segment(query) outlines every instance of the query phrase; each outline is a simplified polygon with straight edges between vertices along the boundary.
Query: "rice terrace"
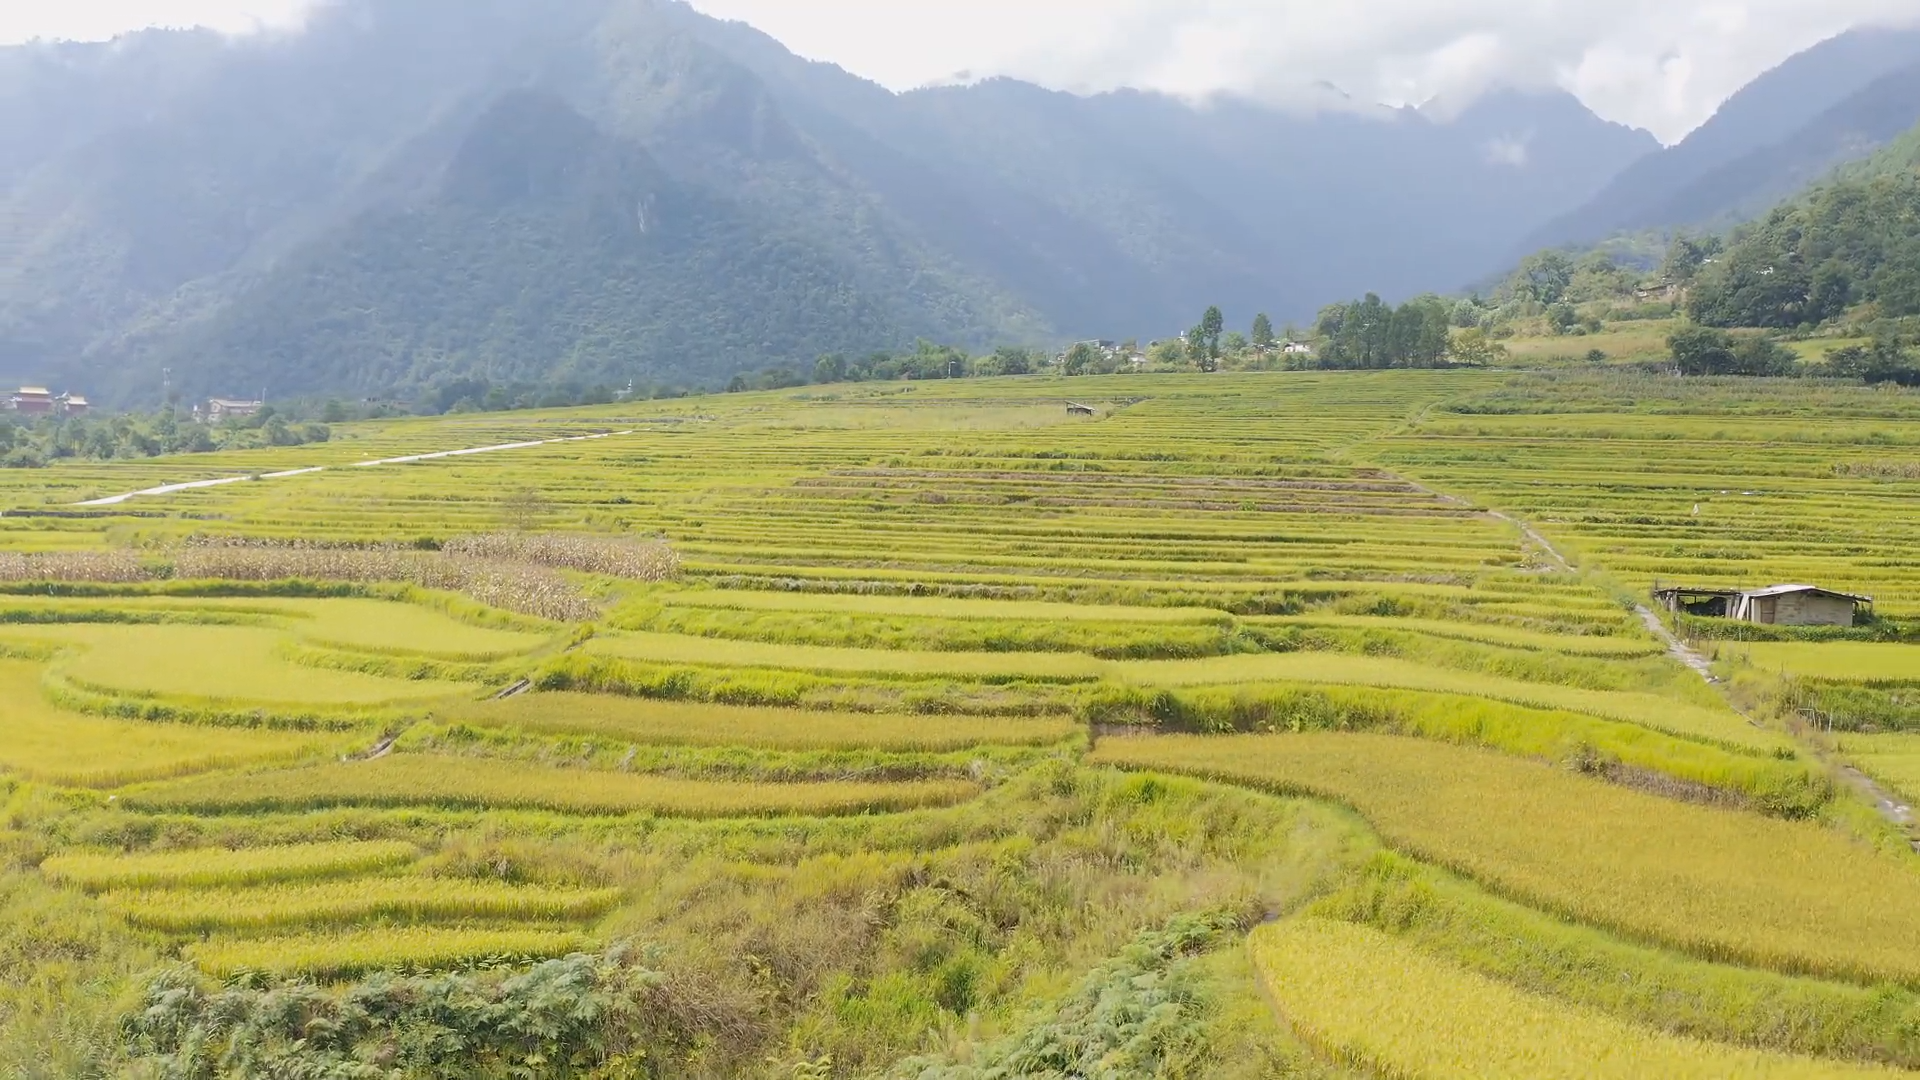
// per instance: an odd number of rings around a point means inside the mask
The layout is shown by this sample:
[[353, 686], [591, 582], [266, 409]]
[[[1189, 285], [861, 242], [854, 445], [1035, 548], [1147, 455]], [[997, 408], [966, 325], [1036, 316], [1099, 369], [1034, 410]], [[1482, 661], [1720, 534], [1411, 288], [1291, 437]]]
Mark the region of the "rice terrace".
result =
[[[1086, 416], [1047, 377], [860, 384], [567, 409], [344, 423], [328, 443], [0, 473], [0, 765], [6, 797], [0, 936], [13, 981], [0, 994], [0, 1066], [10, 1075], [82, 1074], [104, 1062], [131, 1075], [441, 1075], [668, 1077], [1255, 1076], [1341, 1077], [1882, 1076], [1920, 1067], [1920, 858], [1904, 806], [1920, 796], [1920, 479], [1920, 398], [1899, 391], [1633, 374], [1403, 371], [1114, 377]], [[1658, 583], [1734, 589], [1799, 580], [1874, 598], [1870, 625], [1801, 629], [1652, 611]]]

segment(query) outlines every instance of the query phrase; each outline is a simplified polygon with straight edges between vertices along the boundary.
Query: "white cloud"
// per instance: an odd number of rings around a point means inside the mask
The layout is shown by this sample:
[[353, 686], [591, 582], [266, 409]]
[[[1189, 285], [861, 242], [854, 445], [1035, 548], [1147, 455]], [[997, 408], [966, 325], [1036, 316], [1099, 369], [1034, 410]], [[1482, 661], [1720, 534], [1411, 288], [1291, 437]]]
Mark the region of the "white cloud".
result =
[[[756, 24], [803, 55], [831, 61], [898, 90], [967, 76], [1010, 75], [1058, 88], [1086, 91], [1133, 86], [1197, 96], [1222, 91], [1245, 92], [1282, 105], [1324, 106], [1328, 81], [1364, 102], [1464, 104], [1492, 82], [1569, 88], [1604, 116], [1650, 129], [1671, 142], [1704, 120], [1725, 97], [1785, 57], [1849, 26], [1867, 22], [1920, 22], [1919, 0], [744, 0], [690, 0], [699, 10]], [[0, 0], [0, 41], [47, 37], [100, 38], [145, 25], [204, 24], [235, 32], [296, 22], [311, 0]]]
[[1487, 160], [1492, 164], [1522, 168], [1526, 165], [1529, 159], [1529, 140], [1525, 138], [1508, 137], [1492, 139], [1484, 147]]
[[1219, 91], [1250, 93], [1280, 104], [1312, 100], [1315, 82], [1330, 81], [1363, 100], [1402, 103], [1467, 101], [1493, 81], [1571, 89], [1603, 116], [1648, 128], [1671, 142], [1701, 123], [1733, 91], [1790, 55], [1855, 24], [1920, 21], [1920, 0], [1428, 0], [808, 0], [691, 0], [701, 11], [754, 23], [804, 55], [831, 61], [900, 90], [962, 72], [1012, 75], [1064, 89], [1095, 90], [1130, 85], [1195, 95]]
[[0, 42], [19, 42], [37, 38], [87, 40], [99, 40], [148, 26], [206, 26], [236, 34], [265, 28], [297, 25], [312, 0], [0, 0]]

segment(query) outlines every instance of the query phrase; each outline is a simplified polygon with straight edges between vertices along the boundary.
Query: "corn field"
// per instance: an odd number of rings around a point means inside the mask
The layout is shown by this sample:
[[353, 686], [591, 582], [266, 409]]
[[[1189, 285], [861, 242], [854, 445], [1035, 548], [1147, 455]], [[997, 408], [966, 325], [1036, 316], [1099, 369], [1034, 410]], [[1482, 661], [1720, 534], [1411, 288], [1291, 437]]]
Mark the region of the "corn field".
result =
[[640, 581], [663, 581], [678, 574], [679, 560], [672, 548], [662, 541], [637, 542], [629, 539], [577, 534], [498, 533], [454, 539], [442, 548], [446, 555], [484, 560], [537, 564]]
[[571, 583], [550, 568], [535, 564], [391, 547], [347, 548], [294, 543], [196, 542], [173, 554], [173, 575], [179, 579], [263, 582], [293, 580], [406, 583], [424, 588], [462, 593], [484, 605], [558, 622], [582, 622], [595, 620], [599, 609]]

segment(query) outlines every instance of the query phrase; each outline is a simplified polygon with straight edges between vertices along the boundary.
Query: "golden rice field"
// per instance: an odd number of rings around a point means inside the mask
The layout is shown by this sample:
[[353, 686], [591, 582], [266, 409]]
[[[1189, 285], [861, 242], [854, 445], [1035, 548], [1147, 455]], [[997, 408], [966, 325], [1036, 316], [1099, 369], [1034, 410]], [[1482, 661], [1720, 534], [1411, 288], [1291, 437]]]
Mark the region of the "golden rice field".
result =
[[1656, 1033], [1595, 1013], [1529, 994], [1425, 955], [1378, 931], [1346, 923], [1304, 918], [1259, 928], [1252, 937], [1255, 962], [1282, 1015], [1329, 1058], [1386, 1075], [1427, 1080], [1570, 1080], [1577, 1078], [1765, 1078], [1817, 1080], [1898, 1076], [1901, 1071], [1748, 1050]]
[[1920, 685], [1920, 646], [1909, 644], [1856, 642], [1798, 643], [1769, 642], [1739, 642], [1722, 645], [1722, 657], [1741, 660], [1763, 670], [1807, 678], [1869, 684]]
[[325, 764], [266, 773], [232, 773], [127, 789], [122, 798], [130, 807], [149, 810], [232, 811], [294, 811], [343, 806], [412, 806], [478, 809], [538, 809], [584, 814], [650, 813], [668, 816], [715, 817], [861, 813], [951, 804], [975, 795], [976, 786], [960, 781], [889, 783], [800, 783], [784, 785], [744, 785], [538, 766], [481, 758], [454, 758], [423, 754], [396, 754], [375, 761]]
[[62, 625], [0, 628], [0, 644], [43, 644], [63, 651], [51, 670], [83, 688], [116, 695], [178, 699], [192, 702], [364, 707], [470, 694], [477, 686], [428, 680], [413, 680], [300, 665], [282, 653], [284, 633], [270, 628], [213, 626]]
[[411, 966], [441, 966], [490, 960], [519, 961], [559, 956], [590, 947], [590, 938], [578, 932], [546, 930], [451, 930], [411, 927], [252, 939], [222, 939], [186, 946], [185, 953], [192, 961], [216, 977], [228, 978], [248, 971], [283, 976], [301, 975], [338, 978], [371, 971]]
[[[1863, 640], [1717, 642], [1733, 686], [1711, 686], [1673, 659], [1631, 608], [1653, 583], [1758, 585], [1798, 579], [1873, 595], [1891, 641], [1920, 613], [1920, 555], [1911, 527], [1920, 399], [1905, 391], [1668, 380], [1585, 370], [1241, 374], [860, 384], [551, 411], [342, 423], [329, 444], [0, 472], [0, 968], [26, 975], [0, 987], [0, 1075], [81, 1060], [92, 1075], [201, 1075], [126, 1035], [130, 1008], [186, 1009], [203, 1031], [266, 1030], [250, 1002], [301, 1000], [315, 1017], [420, 977], [567, 1011], [594, 1033], [525, 1075], [812, 1078], [1005, 1075], [1297, 1077], [1867, 1076], [1920, 1067], [1920, 856], [1827, 761], [1778, 685], [1872, 690], [1875, 721], [1833, 735], [1838, 754], [1893, 791], [1920, 794], [1920, 756], [1901, 724], [1913, 645]], [[1395, 935], [1299, 914], [1315, 898], [1361, 895], [1381, 859], [1459, 875], [1500, 898], [1473, 928], [1350, 899], [1342, 914]], [[1607, 969], [1541, 950], [1545, 925], [1582, 936]], [[1531, 957], [1524, 989], [1485, 953], [1488, 939]], [[225, 477], [260, 479], [78, 506], [151, 487]], [[1104, 1064], [1033, 1064], [1060, 1045]], [[495, 453], [362, 464], [502, 444]], [[1674, 1036], [1704, 1028], [1748, 1047]]]
[[1920, 982], [1920, 926], [1906, 916], [1920, 897], [1920, 861], [1868, 849], [1818, 824], [1770, 819], [1749, 813], [1683, 804], [1489, 752], [1411, 739], [1356, 734], [1104, 739], [1091, 760], [1134, 769], [1158, 769], [1341, 801], [1359, 811], [1390, 845], [1473, 878], [1499, 892], [1566, 916], [1707, 958], [1842, 979]]
[[530, 694], [503, 701], [474, 702], [437, 709], [432, 718], [443, 723], [527, 733], [603, 737], [643, 746], [734, 747], [781, 751], [872, 749], [887, 751], [937, 753], [987, 746], [1016, 747], [1057, 745], [1071, 740], [1084, 729], [1069, 718], [894, 716], [814, 710], [760, 708], [621, 698], [563, 692]]
[[179, 934], [256, 933], [304, 927], [383, 921], [418, 923], [478, 920], [537, 922], [577, 921], [602, 914], [618, 903], [621, 891], [538, 888], [454, 879], [396, 877], [235, 889], [184, 888], [105, 893], [99, 903], [136, 926]]
[[63, 710], [47, 702], [42, 695], [40, 664], [0, 660], [0, 698], [7, 703], [0, 711], [0, 770], [27, 780], [63, 786], [103, 789], [224, 769], [295, 761], [342, 748], [343, 738], [267, 731], [241, 731], [161, 725], [110, 719]]
[[207, 888], [300, 881], [367, 874], [399, 867], [416, 860], [420, 852], [412, 844], [399, 841], [339, 841], [236, 849], [193, 848], [142, 855], [91, 853], [56, 854], [41, 863], [41, 872], [54, 881], [97, 893], [110, 890]]
[[1904, 733], [1860, 734], [1850, 733], [1837, 738], [1838, 749], [1845, 759], [1866, 774], [1877, 780], [1909, 804], [1920, 803], [1920, 734]]

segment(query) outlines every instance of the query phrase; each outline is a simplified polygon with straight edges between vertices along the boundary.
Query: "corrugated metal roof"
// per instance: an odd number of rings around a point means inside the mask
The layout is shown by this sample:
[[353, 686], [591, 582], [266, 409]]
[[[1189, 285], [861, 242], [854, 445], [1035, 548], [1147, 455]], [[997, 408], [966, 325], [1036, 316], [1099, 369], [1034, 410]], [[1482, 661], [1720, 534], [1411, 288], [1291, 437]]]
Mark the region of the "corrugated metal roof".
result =
[[1787, 584], [1774, 586], [1762, 589], [1748, 591], [1743, 595], [1754, 598], [1773, 597], [1801, 593], [1816, 593], [1862, 603], [1872, 603], [1871, 598], [1838, 592], [1834, 590], [1808, 585]]

